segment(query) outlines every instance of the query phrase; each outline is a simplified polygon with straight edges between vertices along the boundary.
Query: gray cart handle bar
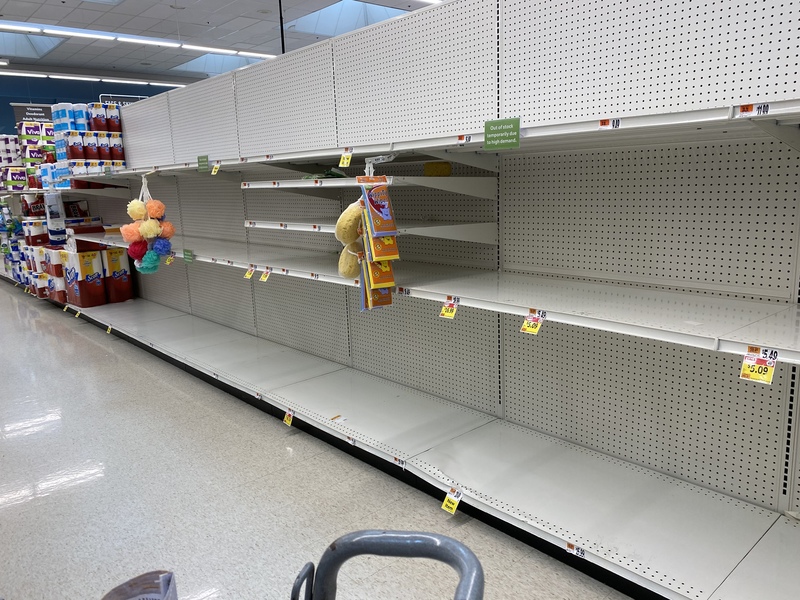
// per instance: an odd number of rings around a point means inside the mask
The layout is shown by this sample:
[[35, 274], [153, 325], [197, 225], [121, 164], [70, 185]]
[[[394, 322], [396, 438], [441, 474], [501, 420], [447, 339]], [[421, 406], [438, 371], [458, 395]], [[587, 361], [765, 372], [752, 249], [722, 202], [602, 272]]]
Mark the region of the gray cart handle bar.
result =
[[304, 600], [335, 600], [337, 589], [337, 575], [343, 563], [356, 556], [367, 554], [409, 558], [429, 558], [446, 563], [458, 572], [460, 579], [454, 595], [454, 600], [482, 600], [484, 595], [484, 573], [478, 558], [471, 550], [456, 540], [437, 534], [417, 532], [366, 530], [351, 533], [341, 537], [331, 544], [320, 559], [315, 576], [313, 563], [306, 564], [296, 579], [292, 591], [291, 600], [300, 600], [300, 591], [305, 583]]

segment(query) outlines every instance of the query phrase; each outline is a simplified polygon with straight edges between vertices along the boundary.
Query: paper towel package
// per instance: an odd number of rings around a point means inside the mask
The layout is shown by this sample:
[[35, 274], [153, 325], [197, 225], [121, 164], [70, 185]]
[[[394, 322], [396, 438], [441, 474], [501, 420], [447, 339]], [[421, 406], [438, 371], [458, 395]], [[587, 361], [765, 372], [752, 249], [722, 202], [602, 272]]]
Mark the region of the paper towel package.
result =
[[85, 158], [88, 160], [99, 160], [98, 143], [98, 136], [96, 132], [87, 131], [83, 133], [83, 147]]
[[102, 255], [107, 301], [113, 303], [123, 302], [133, 297], [133, 284], [131, 275], [129, 259], [125, 248], [114, 247], [101, 251]]
[[100, 160], [107, 161], [111, 161], [110, 134], [107, 132], [96, 132], [97, 142], [98, 156]]
[[93, 131], [108, 131], [107, 124], [106, 110], [104, 104], [99, 102], [88, 103], [89, 128]]
[[63, 278], [64, 276], [60, 253], [63, 249], [59, 247], [45, 246], [45, 272], [56, 278]]
[[89, 128], [88, 124], [89, 122], [88, 104], [77, 103], [72, 105], [74, 117], [75, 129], [79, 131], [87, 131]]
[[37, 297], [43, 299], [49, 297], [49, 275], [45, 273], [36, 273], [32, 275], [33, 283], [35, 287], [35, 292]]
[[83, 144], [83, 137], [80, 131], [69, 131], [67, 135], [67, 155], [69, 160], [81, 160], [85, 159], [85, 156]]
[[123, 135], [120, 133], [110, 133], [110, 144], [111, 154], [112, 160], [117, 161], [117, 160], [121, 161], [125, 160], [124, 148], [123, 141]]
[[107, 131], [112, 132], [118, 132], [116, 133], [122, 132], [120, 118], [120, 105], [115, 103], [109, 103], [104, 105], [106, 110], [106, 117], [107, 121], [106, 124], [108, 128]]
[[65, 277], [56, 277], [49, 273], [48, 282], [48, 294], [50, 299], [61, 303], [65, 305], [67, 301]]
[[102, 258], [99, 251], [83, 252], [70, 252], [65, 250], [61, 252], [61, 261], [64, 268], [67, 292], [67, 298], [69, 302], [79, 307], [84, 308], [106, 304], [106, 295], [103, 274]]
[[39, 145], [42, 139], [42, 127], [41, 123], [33, 121], [27, 122], [22, 121], [17, 124], [19, 142], [21, 146], [32, 145]]

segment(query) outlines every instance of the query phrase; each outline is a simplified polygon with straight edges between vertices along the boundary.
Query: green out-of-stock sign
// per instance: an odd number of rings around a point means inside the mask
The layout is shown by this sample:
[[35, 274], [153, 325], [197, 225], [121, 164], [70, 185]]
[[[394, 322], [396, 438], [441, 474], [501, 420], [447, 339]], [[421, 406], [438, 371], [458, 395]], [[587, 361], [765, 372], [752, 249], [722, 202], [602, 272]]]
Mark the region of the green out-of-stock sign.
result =
[[520, 118], [509, 118], [496, 120], [486, 121], [484, 131], [484, 150], [490, 150], [513, 149], [520, 147]]
[[183, 253], [184, 262], [189, 263], [193, 262], [193, 251], [191, 250], [185, 249], [184, 248]]
[[197, 157], [198, 167], [198, 172], [209, 172], [209, 159], [208, 155], [202, 155]]

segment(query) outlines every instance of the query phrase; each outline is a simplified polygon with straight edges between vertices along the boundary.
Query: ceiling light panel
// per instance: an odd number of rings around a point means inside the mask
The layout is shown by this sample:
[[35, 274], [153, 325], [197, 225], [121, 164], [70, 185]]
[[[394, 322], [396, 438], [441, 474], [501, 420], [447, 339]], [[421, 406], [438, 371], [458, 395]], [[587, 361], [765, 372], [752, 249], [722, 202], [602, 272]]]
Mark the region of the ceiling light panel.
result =
[[68, 37], [75, 37], [92, 39], [114, 41], [116, 36], [99, 34], [64, 30], [48, 29], [44, 29], [43, 33], [50, 35]]
[[233, 50], [214, 48], [202, 46], [198, 46], [186, 44], [180, 46], [184, 49], [202, 52], [217, 54], [225, 54], [229, 55], [236, 54], [238, 51]]

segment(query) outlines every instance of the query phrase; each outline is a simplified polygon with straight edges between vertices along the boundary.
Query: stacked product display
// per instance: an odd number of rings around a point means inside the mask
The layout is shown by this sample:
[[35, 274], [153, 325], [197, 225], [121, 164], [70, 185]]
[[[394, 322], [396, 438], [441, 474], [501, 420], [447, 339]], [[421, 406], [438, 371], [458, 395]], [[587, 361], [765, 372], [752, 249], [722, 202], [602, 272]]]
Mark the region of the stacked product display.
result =
[[121, 130], [120, 109], [119, 104], [93, 102], [86, 104], [59, 103], [52, 106], [55, 135], [55, 164], [42, 166], [41, 179], [43, 187], [60, 189], [67, 188], [84, 189], [93, 185], [83, 181], [70, 180], [70, 176], [83, 176], [99, 175], [111, 170], [117, 170], [125, 167], [125, 155]]
[[53, 124], [33, 121], [26, 121], [17, 123], [17, 135], [0, 135], [0, 179], [4, 184], [4, 189], [8, 191], [20, 191], [39, 188], [37, 167], [48, 159], [53, 163], [55, 155]]

